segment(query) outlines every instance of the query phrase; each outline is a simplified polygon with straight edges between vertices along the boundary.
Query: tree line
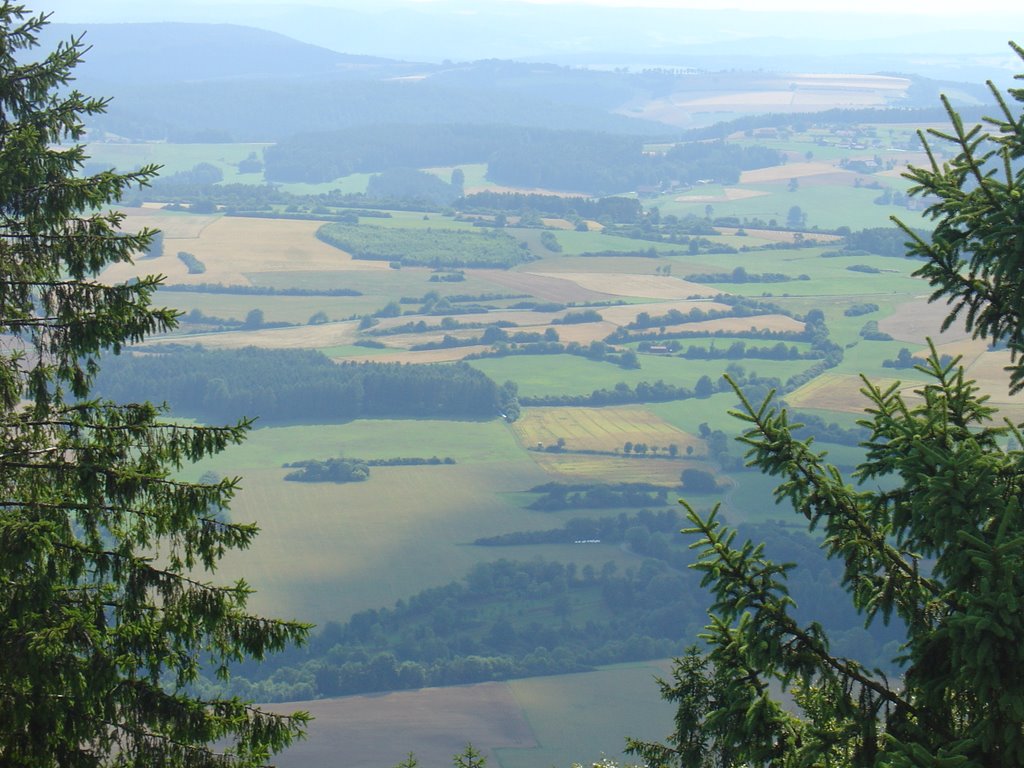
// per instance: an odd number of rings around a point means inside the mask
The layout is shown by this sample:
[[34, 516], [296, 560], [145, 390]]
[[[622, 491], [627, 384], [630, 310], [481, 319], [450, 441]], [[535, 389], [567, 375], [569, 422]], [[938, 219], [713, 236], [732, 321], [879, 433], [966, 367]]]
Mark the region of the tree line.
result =
[[489, 179], [499, 184], [578, 191], [593, 196], [612, 195], [641, 186], [714, 179], [723, 183], [735, 183], [743, 170], [780, 165], [784, 158], [775, 150], [716, 141], [680, 144], [663, 154], [646, 154], [642, 138], [581, 130], [556, 130], [516, 126], [422, 125], [390, 125], [352, 128], [326, 133], [296, 135], [265, 149], [265, 176], [269, 181], [321, 183], [359, 172], [369, 173], [398, 168], [421, 168], [486, 162]]
[[339, 483], [360, 482], [370, 479], [370, 467], [385, 466], [433, 466], [455, 464], [455, 460], [449, 457], [442, 459], [435, 456], [430, 458], [412, 457], [397, 457], [385, 459], [369, 459], [336, 457], [323, 460], [303, 460], [284, 464], [284, 468], [292, 468], [296, 471], [285, 474], [285, 481], [304, 482], [326, 482]]
[[109, 358], [97, 382], [97, 391], [107, 397], [169, 403], [175, 414], [205, 420], [231, 419], [254, 413], [270, 424], [369, 418], [418, 417], [487, 419], [496, 417], [500, 409], [509, 406], [508, 388], [500, 387], [481, 372], [465, 364], [335, 363], [319, 352], [304, 350], [274, 350], [254, 348], [208, 351], [198, 347], [177, 346]]

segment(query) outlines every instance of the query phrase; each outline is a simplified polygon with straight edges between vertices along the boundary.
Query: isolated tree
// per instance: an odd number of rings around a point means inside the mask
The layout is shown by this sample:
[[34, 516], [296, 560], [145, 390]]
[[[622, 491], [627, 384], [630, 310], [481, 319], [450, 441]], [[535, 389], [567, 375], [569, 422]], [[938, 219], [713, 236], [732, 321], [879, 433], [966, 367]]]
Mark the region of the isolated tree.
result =
[[[1019, 427], [994, 422], [995, 412], [955, 362], [943, 362], [934, 347], [921, 369], [930, 379], [912, 398], [903, 397], [897, 384], [881, 389], [865, 379], [867, 452], [850, 485], [807, 440], [797, 438], [787, 412], [767, 400], [758, 406], [743, 398], [737, 415], [748, 427], [743, 437], [751, 464], [782, 481], [774, 493], [823, 534], [822, 548], [843, 564], [843, 585], [865, 621], [897, 622], [906, 629], [898, 680], [833, 653], [822, 626], [796, 622], [784, 579], [793, 565], [772, 563], [760, 545], [738, 542], [715, 510], [705, 516], [688, 507], [689, 532], [699, 537], [699, 568], [713, 597], [705, 649], [682, 658], [662, 692], [677, 705], [676, 729], [665, 745], [631, 741], [630, 748], [652, 766], [1010, 766], [1024, 765], [1024, 459]], [[1015, 116], [1002, 94], [992, 87], [1002, 114], [968, 130], [947, 101], [951, 131], [930, 131], [931, 138], [957, 146], [957, 158], [938, 164], [923, 134], [931, 167], [911, 169], [912, 193], [935, 199], [926, 211], [937, 223], [930, 241], [908, 232], [911, 253], [928, 259], [918, 271], [953, 308], [949, 322], [962, 315], [974, 336], [1007, 343], [1014, 356], [1009, 379], [1018, 390], [1024, 385], [1024, 271], [1024, 116]], [[779, 685], [791, 692], [792, 704], [783, 706], [777, 697]], [[1009, 96], [1024, 103], [1024, 89], [1014, 89]]]
[[82, 119], [103, 111], [106, 102], [85, 97], [67, 86], [85, 49], [79, 37], [40, 57], [33, 56], [45, 16], [30, 17], [23, 7], [3, 1], [0, 5], [0, 333], [4, 339], [0, 356], [0, 701], [0, 764], [7, 766], [223, 766], [260, 764], [299, 735], [306, 716], [283, 717], [258, 711], [237, 698], [201, 699], [188, 692], [203, 663], [225, 675], [228, 663], [274, 650], [305, 637], [306, 626], [247, 615], [245, 606], [250, 590], [243, 582], [217, 586], [205, 580], [226, 550], [245, 548], [257, 533], [253, 526], [225, 523], [220, 512], [236, 490], [236, 480], [189, 484], [177, 478], [178, 468], [242, 440], [247, 424], [220, 428], [191, 428], [163, 422], [151, 404], [117, 404], [89, 398], [100, 355], [175, 325], [175, 312], [150, 305], [159, 278], [112, 286], [96, 279], [102, 268], [145, 253], [154, 233], [121, 233], [122, 215], [107, 209], [128, 189], [154, 177], [154, 166], [129, 174], [106, 172], [83, 178]]

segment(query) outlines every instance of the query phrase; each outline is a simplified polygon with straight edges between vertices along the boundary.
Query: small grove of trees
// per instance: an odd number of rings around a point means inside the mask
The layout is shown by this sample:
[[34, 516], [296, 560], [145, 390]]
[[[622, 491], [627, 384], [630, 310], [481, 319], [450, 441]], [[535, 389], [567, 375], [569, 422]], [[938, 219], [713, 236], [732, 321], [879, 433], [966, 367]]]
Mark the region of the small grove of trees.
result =
[[[838, 652], [820, 622], [797, 619], [787, 585], [795, 566], [770, 560], [764, 546], [740, 540], [715, 509], [703, 515], [687, 505], [688, 533], [697, 538], [697, 568], [712, 596], [704, 650], [694, 649], [676, 661], [672, 679], [662, 683], [662, 695], [676, 705], [676, 727], [666, 744], [631, 741], [628, 748], [650, 766], [834, 766], [912, 768], [1018, 766], [1024, 762], [1024, 645], [1024, 457], [1021, 427], [994, 421], [995, 412], [955, 360], [943, 362], [933, 345], [921, 369], [929, 376], [916, 401], [905, 401], [897, 384], [883, 388], [864, 380], [869, 409], [861, 423], [868, 429], [865, 460], [854, 471], [855, 488], [807, 441], [795, 436], [789, 414], [771, 401], [753, 402], [737, 389], [749, 462], [780, 481], [774, 494], [821, 533], [821, 549], [842, 568], [842, 583], [864, 622], [890, 624], [904, 631], [897, 658], [902, 674], [893, 677]], [[1006, 343], [1011, 353], [1010, 388], [1024, 389], [1024, 279], [1018, 265], [1024, 235], [1024, 165], [1024, 118], [1010, 109], [1010, 99], [1024, 102], [1024, 89], [1011, 90], [1009, 100], [991, 85], [1000, 112], [969, 128], [944, 98], [950, 130], [929, 132], [932, 140], [954, 145], [956, 157], [939, 163], [922, 133], [930, 165], [909, 170], [910, 195], [928, 196], [927, 214], [936, 224], [929, 240], [904, 227], [911, 255], [925, 259], [916, 273], [953, 307], [945, 326], [962, 318], [973, 336]], [[779, 683], [792, 697], [785, 706], [777, 697]], [[1023, 60], [1024, 48], [1010, 44]]]

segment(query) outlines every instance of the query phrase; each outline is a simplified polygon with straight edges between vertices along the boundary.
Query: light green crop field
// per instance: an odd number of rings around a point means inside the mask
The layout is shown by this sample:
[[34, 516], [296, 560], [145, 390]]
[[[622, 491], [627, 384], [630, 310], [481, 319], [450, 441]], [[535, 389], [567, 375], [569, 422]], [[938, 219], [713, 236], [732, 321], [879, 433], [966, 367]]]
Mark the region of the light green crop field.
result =
[[541, 557], [599, 567], [611, 560], [621, 568], [638, 565], [636, 557], [614, 545], [546, 545], [513, 552], [509, 548], [472, 546], [474, 539], [515, 531], [554, 529], [581, 512], [556, 515], [528, 510], [508, 499], [508, 495], [549, 479], [526, 457], [515, 461], [421, 467], [374, 467], [367, 482], [346, 484], [284, 482], [285, 469], [245, 469], [244, 488], [231, 507], [234, 520], [257, 520], [262, 531], [248, 552], [229, 554], [218, 571], [220, 580], [244, 577], [255, 588], [254, 609], [272, 615], [286, 615], [320, 623], [331, 620], [343, 622], [356, 611], [389, 606], [422, 590], [462, 579], [475, 563], [513, 557]]
[[596, 253], [606, 251], [635, 252], [645, 252], [652, 248], [660, 252], [685, 252], [688, 248], [682, 244], [661, 243], [612, 235], [607, 235], [595, 232], [558, 231], [553, 234], [561, 246], [565, 255], [578, 255], [582, 253]]
[[672, 707], [660, 698], [655, 678], [669, 676], [670, 668], [666, 661], [609, 666], [591, 673], [532, 678], [508, 683], [538, 742], [535, 748], [501, 748], [495, 751], [501, 768], [536, 768], [540, 766], [558, 766], [566, 768], [574, 763], [590, 764], [606, 757], [630, 764], [636, 761], [622, 754], [626, 735], [645, 740], [662, 740], [672, 729]]
[[233, 520], [256, 519], [262, 532], [248, 552], [227, 556], [220, 571], [222, 579], [244, 575], [257, 591], [256, 610], [287, 614], [321, 623], [328, 620], [345, 621], [353, 612], [390, 605], [423, 589], [461, 579], [475, 562], [502, 557], [500, 549], [469, 546], [475, 538], [537, 527], [539, 515], [503, 503], [496, 490], [518, 490], [545, 479], [526, 459], [517, 462], [429, 467], [374, 467], [367, 482], [346, 484], [285, 482], [285, 470], [245, 470], [245, 488], [231, 507]]
[[123, 172], [135, 169], [145, 164], [155, 163], [162, 166], [161, 175], [165, 175], [190, 170], [198, 163], [209, 163], [218, 167], [224, 172], [224, 183], [238, 182], [259, 184], [263, 182], [262, 174], [238, 174], [237, 164], [253, 153], [262, 160], [262, 152], [268, 143], [186, 144], [152, 142], [138, 144], [98, 143], [87, 145], [86, 150], [89, 157], [85, 162], [89, 165], [101, 165], [113, 167]]
[[496, 186], [486, 178], [488, 167], [486, 163], [479, 164], [463, 164], [455, 166], [435, 167], [420, 169], [425, 172], [432, 173], [445, 182], [450, 182], [452, 172], [459, 167], [464, 173], [464, 187], [467, 193]]
[[311, 195], [326, 194], [336, 190], [344, 194], [361, 194], [366, 192], [371, 173], [355, 173], [331, 181], [319, 183], [292, 182], [279, 184], [280, 188], [286, 192], [297, 195]]
[[360, 420], [339, 424], [257, 428], [251, 431], [244, 443], [204, 463], [198, 472], [208, 469], [227, 474], [231, 467], [263, 469], [280, 467], [284, 463], [307, 459], [320, 459], [343, 456], [370, 459], [403, 456], [415, 457], [450, 456], [460, 463], [501, 462], [515, 461], [522, 456], [512, 431], [501, 421], [441, 421], [422, 419], [382, 420]]
[[[872, 201], [882, 194], [882, 190], [843, 184], [812, 186], [806, 183], [794, 192], [788, 192], [787, 181], [746, 186], [741, 188], [763, 193], [759, 196], [730, 200], [717, 200], [710, 203], [698, 197], [691, 201], [668, 196], [654, 200], [663, 216], [667, 214], [705, 216], [705, 206], [712, 205], [715, 216], [736, 216], [742, 218], [758, 218], [766, 221], [775, 220], [784, 227], [789, 210], [794, 205], [799, 206], [807, 216], [807, 226], [828, 229], [847, 226], [855, 230], [864, 228], [892, 226], [888, 216], [895, 215], [910, 226], [923, 226], [924, 222], [920, 214], [899, 206], [875, 205]], [[900, 179], [886, 177], [885, 184], [896, 189], [904, 188]], [[708, 195], [716, 195], [716, 190], [712, 187], [700, 191]]]
[[464, 231], [478, 233], [494, 231], [492, 230], [473, 226], [472, 222], [464, 221], [457, 221], [449, 216], [445, 216], [435, 213], [427, 213], [404, 211], [392, 211], [390, 218], [366, 218], [360, 222], [373, 226], [389, 228], [423, 230], [430, 229], [439, 230], [443, 229]]

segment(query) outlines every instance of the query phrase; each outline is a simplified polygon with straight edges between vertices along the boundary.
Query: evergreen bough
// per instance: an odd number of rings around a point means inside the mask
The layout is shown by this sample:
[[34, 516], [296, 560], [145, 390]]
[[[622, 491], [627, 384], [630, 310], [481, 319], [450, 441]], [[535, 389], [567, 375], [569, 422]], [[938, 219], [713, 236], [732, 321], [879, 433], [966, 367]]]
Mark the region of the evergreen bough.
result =
[[[749, 464], [780, 479], [775, 498], [790, 503], [822, 537], [821, 547], [843, 564], [843, 586], [866, 621], [899, 621], [907, 630], [901, 653], [902, 674], [895, 678], [832, 653], [827, 635], [817, 623], [801, 624], [794, 618], [785, 578], [794, 565], [771, 562], [760, 544], [736, 541], [736, 531], [720, 521], [717, 507], [705, 516], [684, 503], [703, 581], [713, 596], [703, 646], [676, 660], [671, 680], [661, 681], [663, 696], [676, 705], [675, 729], [665, 744], [630, 740], [628, 749], [650, 766], [881, 766], [930, 768], [1024, 766], [1024, 453], [1020, 428], [996, 418], [996, 413], [956, 361], [943, 361], [934, 346], [920, 369], [929, 381], [908, 398], [894, 385], [880, 388], [864, 378], [866, 456], [849, 483], [808, 440], [795, 438], [788, 413], [771, 402], [753, 403], [737, 389]], [[910, 169], [911, 194], [928, 196], [935, 232], [927, 241], [905, 226], [911, 254], [928, 260], [918, 271], [952, 307], [946, 327], [962, 316], [974, 337], [1007, 344], [1013, 356], [1008, 378], [1014, 391], [1024, 388], [1024, 117], [1014, 115], [1006, 98], [991, 84], [1001, 115], [969, 129], [945, 99], [951, 131], [930, 131], [930, 140], [951, 143], [959, 150], [953, 161], [939, 164], [924, 134], [930, 167]], [[1010, 89], [1010, 99], [1024, 103], [1023, 89]]]
[[76, 37], [40, 58], [32, 57], [47, 16], [31, 16], [22, 6], [0, 1], [0, 459], [0, 764], [7, 766], [257, 766], [301, 734], [306, 715], [281, 716], [263, 712], [236, 698], [200, 699], [189, 691], [202, 664], [212, 664], [223, 678], [231, 662], [262, 655], [304, 638], [307, 626], [252, 616], [244, 610], [250, 590], [243, 581], [223, 586], [205, 581], [226, 551], [248, 547], [256, 527], [225, 522], [220, 512], [236, 490], [236, 480], [194, 484], [178, 480], [177, 469], [242, 440], [248, 425], [194, 428], [168, 423], [153, 404], [118, 404], [89, 396], [100, 355], [175, 325], [175, 312], [151, 305], [160, 277], [111, 286], [97, 277], [104, 268], [146, 253], [154, 232], [120, 232], [124, 215], [108, 210], [130, 186], [148, 183], [158, 170], [150, 165], [128, 175], [108, 171], [83, 178], [83, 118], [104, 111], [106, 101], [86, 97], [71, 88], [72, 73], [87, 47]]

